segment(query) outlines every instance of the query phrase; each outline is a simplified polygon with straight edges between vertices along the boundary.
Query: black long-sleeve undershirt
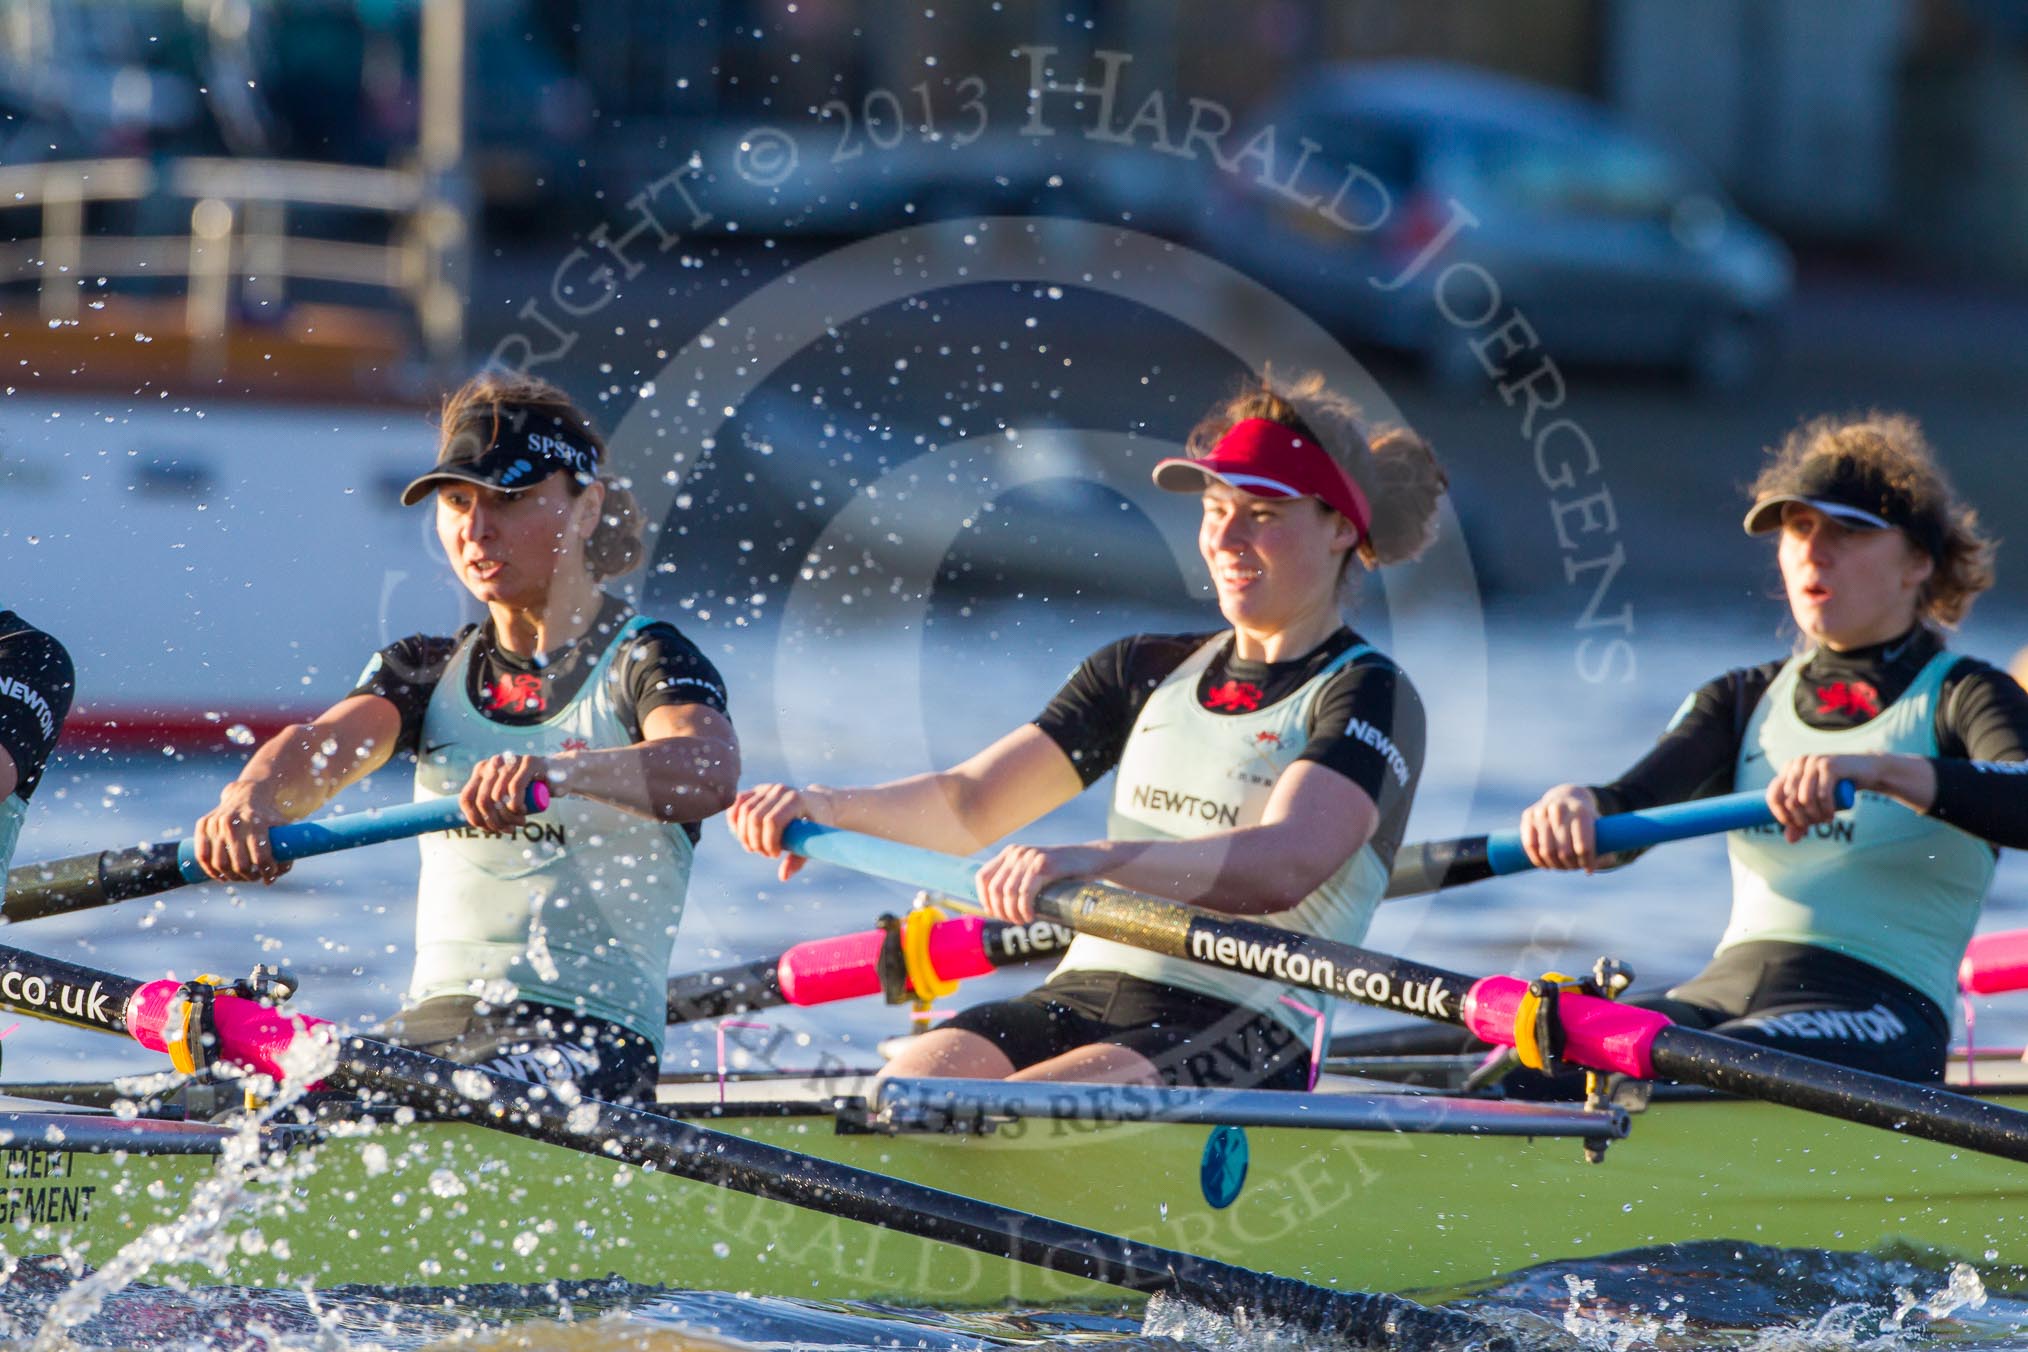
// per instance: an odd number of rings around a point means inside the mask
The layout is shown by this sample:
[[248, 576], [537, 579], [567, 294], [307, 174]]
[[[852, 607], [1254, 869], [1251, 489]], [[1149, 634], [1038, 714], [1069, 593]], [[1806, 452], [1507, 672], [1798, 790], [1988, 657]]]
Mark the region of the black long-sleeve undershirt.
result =
[[[1938, 754], [1931, 758], [1938, 788], [1930, 815], [2001, 847], [2028, 848], [2028, 693], [2005, 672], [1968, 656], [1960, 659], [1944, 679], [1935, 714]], [[1649, 753], [1612, 783], [1596, 787], [1601, 813], [1627, 811], [1730, 791], [1747, 722], [1784, 664], [1779, 661], [1730, 671], [1698, 689]], [[1869, 721], [1899, 698], [1944, 644], [1936, 632], [1920, 627], [1891, 642], [1845, 652], [1817, 651], [1799, 675], [1795, 711], [1808, 726], [1827, 729], [1851, 728]]]

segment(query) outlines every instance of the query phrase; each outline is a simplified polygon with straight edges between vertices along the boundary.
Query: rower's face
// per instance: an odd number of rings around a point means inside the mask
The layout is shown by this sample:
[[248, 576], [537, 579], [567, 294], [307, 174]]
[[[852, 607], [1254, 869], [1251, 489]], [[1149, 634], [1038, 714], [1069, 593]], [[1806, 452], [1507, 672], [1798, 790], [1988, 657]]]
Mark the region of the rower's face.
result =
[[458, 481], [445, 481], [436, 492], [436, 521], [440, 542], [459, 580], [482, 602], [533, 607], [543, 603], [560, 566], [583, 567], [583, 542], [596, 520], [603, 489], [595, 484], [574, 497], [563, 474], [557, 473], [528, 489], [510, 492]]
[[1891, 640], [1914, 624], [1923, 584], [1933, 573], [1933, 562], [1898, 529], [1854, 529], [1810, 506], [1793, 503], [1784, 505], [1778, 556], [1789, 603], [1799, 629], [1812, 641], [1838, 650]]
[[1199, 546], [1212, 577], [1223, 615], [1232, 623], [1256, 630], [1270, 630], [1293, 621], [1319, 604], [1330, 604], [1335, 597], [1342, 558], [1358, 541], [1347, 519], [1309, 498], [1286, 499], [1258, 497], [1217, 482], [1209, 482], [1203, 494]]

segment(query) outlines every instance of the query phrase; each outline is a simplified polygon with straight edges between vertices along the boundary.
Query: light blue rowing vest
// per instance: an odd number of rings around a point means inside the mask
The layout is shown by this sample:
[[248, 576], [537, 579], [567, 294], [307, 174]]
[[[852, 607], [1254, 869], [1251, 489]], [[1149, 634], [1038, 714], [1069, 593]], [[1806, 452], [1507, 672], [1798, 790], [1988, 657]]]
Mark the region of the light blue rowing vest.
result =
[[[692, 863], [692, 844], [680, 824], [657, 822], [586, 798], [561, 795], [517, 832], [497, 834], [470, 828], [423, 836], [417, 917], [416, 963], [408, 995], [411, 1003], [448, 994], [476, 994], [496, 1004], [517, 998], [571, 1008], [623, 1025], [662, 1048], [666, 1018], [666, 980]], [[457, 795], [480, 760], [504, 752], [549, 756], [573, 747], [594, 750], [632, 745], [634, 739], [614, 705], [612, 664], [650, 619], [637, 615], [614, 636], [574, 698], [542, 723], [518, 728], [489, 720], [470, 702], [466, 678], [476, 633], [457, 647], [424, 713], [416, 778], [417, 801]]]
[[[1335, 673], [1374, 649], [1359, 643], [1333, 660], [1296, 691], [1260, 711], [1218, 714], [1202, 708], [1195, 692], [1200, 677], [1228, 639], [1222, 635], [1205, 643], [1152, 692], [1131, 730], [1118, 766], [1107, 835], [1116, 840], [1186, 839], [1260, 823], [1277, 778], [1293, 764], [1308, 741], [1311, 716], [1323, 686]], [[1230, 973], [1088, 935], [1078, 935], [1055, 971], [1093, 970], [1124, 973], [1268, 1013], [1308, 1040], [1315, 1021], [1281, 1002], [1285, 995], [1324, 1008], [1327, 997], [1269, 980]], [[1389, 877], [1369, 844], [1358, 849], [1330, 878], [1291, 910], [1246, 918], [1350, 944], [1362, 942]], [[1350, 731], [1389, 753], [1394, 749], [1386, 730], [1355, 726]]]
[[[1861, 960], [1904, 981], [1948, 1011], [1957, 989], [1957, 972], [1996, 867], [1996, 853], [1987, 842], [1879, 794], [1869, 792], [1792, 845], [1775, 826], [1729, 833], [1734, 898], [1731, 919], [1717, 951], [1764, 939], [1815, 945]], [[1795, 692], [1807, 655], [1786, 662], [1749, 719], [1735, 769], [1738, 790], [1764, 790], [1780, 767], [1798, 755], [1880, 753], [1936, 756], [1935, 715], [1943, 681], [1959, 657], [1945, 651], [1929, 661], [1904, 694], [1871, 721], [1842, 731], [1812, 728], [1795, 713]]]

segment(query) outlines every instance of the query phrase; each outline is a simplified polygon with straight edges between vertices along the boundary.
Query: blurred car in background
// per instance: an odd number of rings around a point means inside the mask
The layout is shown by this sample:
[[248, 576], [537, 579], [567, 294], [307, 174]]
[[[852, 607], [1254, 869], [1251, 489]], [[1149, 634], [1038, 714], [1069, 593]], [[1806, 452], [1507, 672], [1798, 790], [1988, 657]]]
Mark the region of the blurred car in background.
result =
[[[1719, 392], [1745, 386], [1764, 370], [1792, 288], [1793, 264], [1783, 244], [1739, 213], [1712, 178], [1686, 157], [1633, 133], [1603, 107], [1568, 93], [1467, 67], [1427, 62], [1389, 62], [1325, 67], [1257, 114], [1229, 143], [1237, 148], [1271, 125], [1285, 175], [1302, 137], [1316, 144], [1312, 171], [1294, 186], [1328, 193], [1350, 164], [1360, 166], [1383, 186], [1341, 214], [1367, 228], [1352, 230], [1264, 185], [1253, 167], [1211, 175], [1215, 206], [1200, 218], [1192, 243], [1273, 286], [1342, 334], [1419, 354], [1438, 385], [1481, 385], [1488, 379], [1464, 332], [1440, 311], [1432, 281], [1446, 264], [1469, 260], [1495, 278], [1508, 312], [1520, 310], [1555, 360], [1682, 367], [1701, 388]], [[1386, 290], [1451, 223], [1459, 206], [1477, 222], [1459, 231], [1416, 284]]]

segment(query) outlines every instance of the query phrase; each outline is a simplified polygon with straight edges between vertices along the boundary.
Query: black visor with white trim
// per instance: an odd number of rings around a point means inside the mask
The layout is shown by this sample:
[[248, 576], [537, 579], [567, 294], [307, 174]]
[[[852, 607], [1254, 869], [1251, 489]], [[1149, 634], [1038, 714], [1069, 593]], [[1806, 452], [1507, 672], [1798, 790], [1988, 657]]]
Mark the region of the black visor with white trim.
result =
[[1759, 496], [1742, 522], [1747, 533], [1758, 536], [1781, 528], [1783, 505], [1791, 503], [1810, 507], [1851, 528], [1865, 530], [1899, 529], [1933, 558], [1941, 559], [1948, 525], [1940, 508], [1916, 501], [1883, 474], [1841, 455], [1817, 455], [1802, 462], [1789, 481]]
[[599, 447], [579, 429], [549, 412], [509, 406], [467, 419], [457, 432], [445, 439], [435, 468], [406, 485], [400, 500], [403, 506], [418, 503], [444, 481], [462, 481], [509, 492], [531, 488], [557, 472], [569, 472], [587, 481], [596, 476], [601, 458]]

